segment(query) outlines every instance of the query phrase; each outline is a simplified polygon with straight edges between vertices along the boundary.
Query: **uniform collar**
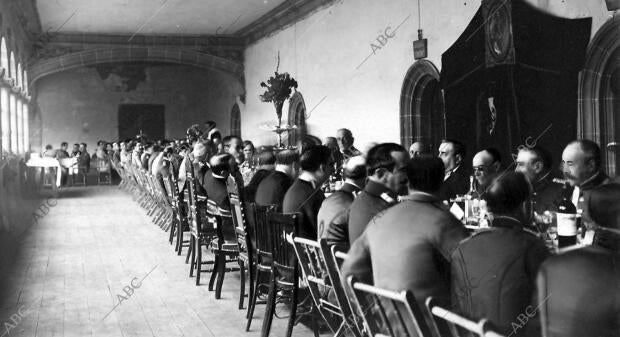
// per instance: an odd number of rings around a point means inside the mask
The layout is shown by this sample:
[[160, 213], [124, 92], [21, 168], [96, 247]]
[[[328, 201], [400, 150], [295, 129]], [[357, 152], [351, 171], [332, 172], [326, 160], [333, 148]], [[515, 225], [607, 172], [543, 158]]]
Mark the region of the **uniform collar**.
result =
[[533, 186], [534, 192], [537, 192], [546, 188], [551, 182], [551, 177], [550, 175], [551, 171], [549, 171], [545, 174], [535, 182], [534, 182]]
[[375, 181], [371, 180], [369, 180], [364, 189], [365, 192], [375, 197], [379, 197], [379, 198], [383, 195], [381, 194], [386, 194], [390, 197], [395, 200], [397, 199], [397, 195], [395, 193], [385, 186]]
[[583, 182], [579, 187], [582, 191], [587, 190], [589, 190], [600, 185], [604, 183], [609, 178], [602, 172], [600, 171], [594, 174], [594, 175]]
[[361, 189], [362, 188], [353, 183], [348, 181], [345, 181], [345, 182], [340, 190], [341, 191], [352, 194], [360, 191]]
[[432, 194], [420, 191], [415, 191], [406, 196], [401, 196], [400, 199], [402, 201], [409, 201], [424, 202], [429, 203], [440, 202], [440, 199], [436, 196]]

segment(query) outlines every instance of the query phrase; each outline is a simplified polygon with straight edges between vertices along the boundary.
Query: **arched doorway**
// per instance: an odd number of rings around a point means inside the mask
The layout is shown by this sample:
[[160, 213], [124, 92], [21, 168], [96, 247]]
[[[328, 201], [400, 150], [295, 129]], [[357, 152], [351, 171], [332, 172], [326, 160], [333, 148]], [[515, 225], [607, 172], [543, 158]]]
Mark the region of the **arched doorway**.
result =
[[584, 70], [580, 73], [579, 94], [578, 127], [579, 137], [593, 140], [602, 146], [602, 165], [609, 175], [613, 176], [617, 175], [620, 164], [620, 148], [616, 147], [611, 150], [606, 150], [607, 145], [614, 142], [620, 143], [620, 21], [611, 18], [601, 27], [589, 44]]
[[241, 137], [241, 122], [240, 111], [239, 107], [237, 103], [235, 103], [232, 108], [231, 112], [230, 125], [230, 135]]
[[297, 91], [296, 90], [289, 100], [288, 121], [288, 125], [296, 125], [297, 129], [289, 132], [288, 139], [288, 146], [296, 146], [303, 138], [307, 134], [306, 121], [306, 108], [304, 100], [302, 94]]
[[439, 83], [439, 72], [432, 62], [425, 60], [419, 60], [410, 67], [406, 75], [401, 89], [400, 108], [400, 136], [401, 144], [406, 147], [410, 146], [413, 142], [420, 141], [424, 143], [429, 151], [438, 147], [442, 139], [445, 138], [445, 125], [444, 102], [443, 95]]

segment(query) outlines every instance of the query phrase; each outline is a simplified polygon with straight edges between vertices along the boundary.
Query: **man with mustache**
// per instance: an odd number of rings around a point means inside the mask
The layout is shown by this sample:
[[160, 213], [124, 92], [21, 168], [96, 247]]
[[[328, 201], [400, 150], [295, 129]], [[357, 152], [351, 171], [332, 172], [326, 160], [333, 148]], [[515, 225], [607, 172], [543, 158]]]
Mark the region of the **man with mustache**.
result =
[[578, 209], [584, 210], [583, 219], [588, 221], [589, 217], [585, 206], [588, 202], [590, 191], [594, 188], [611, 182], [610, 178], [601, 170], [601, 154], [600, 147], [594, 141], [583, 139], [573, 141], [567, 145], [562, 154], [562, 167], [563, 173], [566, 179], [574, 189], [572, 195], [572, 201]]

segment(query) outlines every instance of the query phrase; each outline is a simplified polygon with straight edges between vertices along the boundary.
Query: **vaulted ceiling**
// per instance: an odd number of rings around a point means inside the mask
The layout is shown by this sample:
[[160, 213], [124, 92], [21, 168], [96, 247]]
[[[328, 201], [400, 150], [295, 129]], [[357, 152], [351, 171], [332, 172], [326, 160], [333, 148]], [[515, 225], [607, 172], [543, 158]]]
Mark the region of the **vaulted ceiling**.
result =
[[67, 33], [142, 35], [222, 35], [232, 34], [252, 23], [287, 0], [36, 0], [38, 10], [43, 31]]

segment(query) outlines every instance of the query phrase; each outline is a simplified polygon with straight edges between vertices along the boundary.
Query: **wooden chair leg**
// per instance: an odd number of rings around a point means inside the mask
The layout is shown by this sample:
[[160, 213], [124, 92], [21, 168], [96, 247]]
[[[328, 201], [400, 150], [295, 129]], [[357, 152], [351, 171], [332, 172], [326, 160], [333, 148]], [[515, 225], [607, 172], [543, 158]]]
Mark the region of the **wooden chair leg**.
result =
[[221, 291], [226, 271], [226, 263], [227, 255], [224, 253], [220, 253], [220, 262], [218, 265], [218, 272], [217, 270], [218, 275], [217, 280], [215, 292], [215, 298], [220, 300], [221, 296]]
[[[189, 257], [191, 253], [190, 275], [190, 277], [193, 277], [193, 275], [195, 264], [195, 257], [194, 244], [194, 240], [195, 240], [193, 236], [191, 236], [190, 240], [190, 244], [188, 248], [187, 257]], [[186, 262], [187, 264], [187, 260], [186, 258]]]
[[243, 309], [243, 305], [245, 296], [245, 265], [244, 261], [240, 260], [237, 261], [239, 261], [240, 271], [240, 293], [239, 304], [238, 309], [241, 310]]
[[311, 317], [311, 321], [314, 337], [319, 337], [319, 327], [318, 320], [317, 318], [320, 314], [314, 305], [315, 304], [312, 304], [313, 310], [312, 308]]
[[179, 223], [178, 226], [177, 230], [176, 247], [177, 255], [181, 256], [180, 255], [182, 254], [182, 248], [183, 234], [183, 230], [182, 223]]
[[249, 300], [247, 318], [246, 331], [249, 331], [252, 321], [257, 299], [258, 287], [258, 278], [253, 282], [255, 283], [250, 284], [251, 290], [252, 291]]
[[220, 257], [220, 252], [216, 250], [214, 253], [214, 263], [212, 269], [208, 290], [213, 291], [215, 283], [219, 268], [220, 260], [219, 255]]
[[197, 287], [200, 283], [200, 279], [202, 267], [202, 251], [201, 242], [200, 238], [195, 240], [196, 260], [196, 270], [197, 268], [196, 275], [196, 285]]
[[292, 289], [291, 306], [291, 310], [287, 328], [286, 337], [291, 337], [292, 335], [293, 328], [295, 324], [297, 307], [298, 303], [298, 278], [296, 278], [294, 282], [293, 291]]
[[246, 319], [250, 318], [250, 306], [251, 300], [254, 296], [255, 288], [254, 290], [255, 279], [254, 281], [255, 275], [255, 269], [253, 265], [249, 265], [248, 267], [249, 271], [249, 284], [248, 305], [248, 309], [246, 313]]
[[275, 277], [272, 275], [270, 283], [269, 294], [268, 293], [267, 303], [265, 311], [261, 333], [261, 337], [268, 337], [270, 332], [274, 314], [275, 314], [276, 298], [277, 295], [275, 281]]
[[[194, 251], [193, 246], [194, 240], [195, 240], [193, 235], [190, 232], [190, 241], [188, 247], [188, 251], [186, 257], [185, 263], [187, 264], [189, 260], [190, 256], [190, 252], [192, 252], [192, 255], [191, 254], [192, 260], [194, 260], [194, 256], [193, 254], [195, 254]], [[182, 241], [181, 243], [181, 248], [182, 246]]]

